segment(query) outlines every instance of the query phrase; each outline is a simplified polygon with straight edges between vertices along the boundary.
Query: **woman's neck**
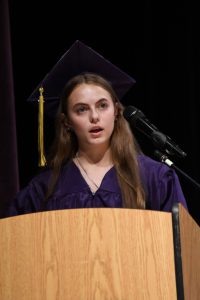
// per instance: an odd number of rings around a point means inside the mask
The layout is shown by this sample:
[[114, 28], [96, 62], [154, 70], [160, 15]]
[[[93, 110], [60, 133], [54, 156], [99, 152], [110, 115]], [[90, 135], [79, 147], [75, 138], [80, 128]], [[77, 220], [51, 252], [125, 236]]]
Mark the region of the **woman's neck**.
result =
[[84, 149], [79, 149], [77, 155], [83, 161], [88, 164], [93, 164], [101, 166], [107, 166], [112, 164], [111, 152], [110, 147], [102, 148], [102, 147], [98, 145], [97, 147], [92, 147], [86, 150]]

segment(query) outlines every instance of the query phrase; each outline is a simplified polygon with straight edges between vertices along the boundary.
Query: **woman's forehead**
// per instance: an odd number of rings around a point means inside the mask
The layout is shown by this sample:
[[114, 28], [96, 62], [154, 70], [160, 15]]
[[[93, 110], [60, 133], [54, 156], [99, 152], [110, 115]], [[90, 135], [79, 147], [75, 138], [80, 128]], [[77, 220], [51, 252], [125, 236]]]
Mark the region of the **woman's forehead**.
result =
[[69, 97], [68, 100], [69, 103], [74, 104], [79, 102], [86, 103], [93, 101], [98, 101], [102, 99], [109, 100], [113, 101], [112, 100], [112, 97], [110, 93], [104, 88], [98, 85], [94, 84], [88, 84], [84, 83], [79, 85], [72, 91], [72, 92]]

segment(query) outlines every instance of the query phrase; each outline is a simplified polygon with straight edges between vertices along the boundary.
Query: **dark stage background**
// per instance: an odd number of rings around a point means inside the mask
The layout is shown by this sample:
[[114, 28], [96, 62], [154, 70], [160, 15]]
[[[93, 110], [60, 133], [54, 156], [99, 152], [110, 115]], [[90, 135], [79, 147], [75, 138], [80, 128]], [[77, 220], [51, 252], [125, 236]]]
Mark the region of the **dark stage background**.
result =
[[[10, 1], [10, 16], [15, 98], [17, 126], [18, 156], [20, 181], [20, 187], [24, 187], [37, 171], [37, 112], [26, 100], [31, 93], [47, 73], [70, 46], [77, 40], [81, 41], [91, 47], [120, 68], [136, 79], [136, 85], [125, 97], [123, 104], [136, 106], [144, 112], [148, 119], [164, 133], [171, 137], [188, 155], [185, 159], [176, 158], [172, 159], [179, 167], [193, 178], [200, 182], [199, 168], [200, 164], [199, 125], [200, 67], [199, 48], [198, 43], [200, 27], [197, 9], [192, 2], [180, 1], [167, 2], [157, 5], [152, 1], [135, 1], [128, 5], [124, 2], [119, 5], [115, 3], [110, 11], [103, 2], [94, 2], [90, 5], [84, 2], [71, 4], [67, 2], [62, 4], [58, 1], [50, 1], [46, 4], [35, 1], [28, 1], [21, 4], [17, 1]], [[200, 191], [180, 175], [179, 176], [183, 190], [186, 197], [190, 213], [200, 225]], [[153, 153], [154, 148], [149, 140], [138, 133], [137, 137], [145, 153], [154, 158]], [[46, 119], [45, 126], [47, 130], [45, 138], [47, 148], [50, 143], [53, 133], [52, 121]]]

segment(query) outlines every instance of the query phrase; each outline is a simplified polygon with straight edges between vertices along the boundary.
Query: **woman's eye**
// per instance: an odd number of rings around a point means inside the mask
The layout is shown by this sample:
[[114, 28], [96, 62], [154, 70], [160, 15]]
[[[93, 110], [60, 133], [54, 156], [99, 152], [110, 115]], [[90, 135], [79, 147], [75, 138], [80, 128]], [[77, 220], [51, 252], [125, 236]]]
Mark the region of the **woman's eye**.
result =
[[105, 102], [103, 102], [99, 104], [99, 106], [102, 110], [103, 109], [108, 107], [108, 104]]
[[82, 106], [80, 107], [78, 107], [76, 111], [78, 113], [82, 113], [86, 111], [88, 109], [86, 107]]

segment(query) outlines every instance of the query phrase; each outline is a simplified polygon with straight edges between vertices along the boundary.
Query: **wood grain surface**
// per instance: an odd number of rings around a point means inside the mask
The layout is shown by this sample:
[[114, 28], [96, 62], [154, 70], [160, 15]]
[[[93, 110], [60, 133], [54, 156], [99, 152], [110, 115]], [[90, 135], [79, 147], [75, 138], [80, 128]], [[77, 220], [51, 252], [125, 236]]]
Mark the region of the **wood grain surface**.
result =
[[176, 299], [176, 290], [173, 247], [172, 222], [170, 213], [142, 210], [99, 208], [87, 209], [63, 210], [29, 214], [0, 220], [0, 300], [32, 300], [75, 299], [85, 300], [108, 299], [122, 300], [137, 299], [167, 299], [171, 300]]

